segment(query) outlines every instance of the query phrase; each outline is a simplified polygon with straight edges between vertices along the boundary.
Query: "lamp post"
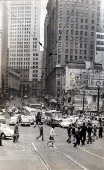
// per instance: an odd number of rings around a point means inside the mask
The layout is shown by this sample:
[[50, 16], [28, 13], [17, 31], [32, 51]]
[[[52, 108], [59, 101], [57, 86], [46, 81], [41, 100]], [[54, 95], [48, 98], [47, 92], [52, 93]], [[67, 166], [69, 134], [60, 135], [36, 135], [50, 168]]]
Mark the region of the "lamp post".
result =
[[97, 90], [97, 111], [99, 115], [99, 105], [100, 93], [100, 83], [101, 85], [100, 81], [98, 81], [96, 82]]

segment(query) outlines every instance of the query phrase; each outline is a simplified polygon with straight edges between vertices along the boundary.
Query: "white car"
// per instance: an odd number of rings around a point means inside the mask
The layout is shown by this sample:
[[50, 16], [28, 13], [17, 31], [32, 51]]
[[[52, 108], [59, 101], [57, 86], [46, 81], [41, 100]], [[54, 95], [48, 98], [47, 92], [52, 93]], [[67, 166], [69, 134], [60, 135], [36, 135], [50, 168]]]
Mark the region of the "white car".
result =
[[5, 124], [6, 124], [6, 120], [5, 116], [1, 115], [0, 116], [0, 123]]
[[30, 126], [31, 124], [28, 116], [22, 116], [21, 119], [21, 126]]
[[18, 117], [14, 116], [10, 118], [12, 119], [9, 120], [9, 125], [15, 125], [18, 121]]
[[60, 126], [64, 128], [70, 127], [68, 126], [74, 123], [73, 119], [62, 119], [61, 123], [60, 121]]
[[32, 126], [34, 123], [34, 118], [31, 114], [29, 117], [28, 115], [28, 118]]
[[10, 128], [7, 124], [2, 124], [1, 122], [0, 127], [1, 136], [4, 138], [11, 137], [13, 137], [14, 133], [14, 130]]

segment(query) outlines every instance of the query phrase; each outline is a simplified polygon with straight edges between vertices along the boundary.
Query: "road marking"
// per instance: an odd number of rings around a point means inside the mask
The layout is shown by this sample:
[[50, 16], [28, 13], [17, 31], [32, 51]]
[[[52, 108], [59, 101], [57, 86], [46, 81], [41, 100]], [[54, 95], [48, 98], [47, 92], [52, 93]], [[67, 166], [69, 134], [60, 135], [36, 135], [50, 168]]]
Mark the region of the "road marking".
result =
[[33, 149], [34, 147], [35, 152], [37, 152], [37, 149], [34, 143], [32, 143]]
[[104, 157], [103, 157], [99, 155], [89, 151], [85, 149], [80, 148], [80, 150], [81, 150], [91, 155], [100, 159], [104, 160]]
[[56, 146], [56, 149], [58, 149], [58, 151], [62, 154], [69, 160], [71, 160], [71, 161], [82, 169], [85, 170], [89, 170], [87, 168], [72, 158], [72, 157], [65, 153], [59, 150]]
[[45, 166], [46, 170], [51, 170], [51, 169], [48, 164], [43, 158], [39, 152], [37, 147], [36, 147], [34, 143], [32, 143], [32, 145], [35, 151], [38, 155], [40, 160], [44, 166]]

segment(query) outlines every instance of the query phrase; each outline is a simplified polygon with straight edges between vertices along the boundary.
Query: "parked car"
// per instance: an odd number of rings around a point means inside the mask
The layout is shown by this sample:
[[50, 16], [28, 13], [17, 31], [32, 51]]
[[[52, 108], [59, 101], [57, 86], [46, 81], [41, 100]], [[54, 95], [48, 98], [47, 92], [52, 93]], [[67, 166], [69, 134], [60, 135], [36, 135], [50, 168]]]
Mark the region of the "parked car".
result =
[[60, 126], [64, 128], [70, 127], [68, 126], [72, 124], [75, 122], [74, 119], [70, 118], [72, 119], [69, 119], [65, 118], [67, 119], [62, 119], [61, 123], [60, 121]]
[[0, 115], [0, 123], [6, 124], [6, 119], [4, 115]]
[[14, 126], [18, 121], [18, 117], [16, 116], [12, 116], [14, 117], [11, 117], [9, 121], [9, 125]]
[[5, 138], [3, 139], [10, 137], [8, 138], [13, 138], [14, 132], [14, 130], [13, 129], [8, 126], [10, 125], [4, 124], [1, 123], [0, 125], [0, 129], [2, 138]]
[[68, 126], [73, 123], [69, 122], [69, 120], [65, 119], [66, 120], [62, 120], [60, 123], [60, 126], [64, 128], [70, 127]]
[[30, 118], [29, 119], [31, 125], [35, 124], [34, 123], [34, 117], [31, 115], [26, 117]]
[[26, 116], [22, 115], [21, 120], [21, 126], [30, 126], [31, 124], [31, 123], [28, 116]]

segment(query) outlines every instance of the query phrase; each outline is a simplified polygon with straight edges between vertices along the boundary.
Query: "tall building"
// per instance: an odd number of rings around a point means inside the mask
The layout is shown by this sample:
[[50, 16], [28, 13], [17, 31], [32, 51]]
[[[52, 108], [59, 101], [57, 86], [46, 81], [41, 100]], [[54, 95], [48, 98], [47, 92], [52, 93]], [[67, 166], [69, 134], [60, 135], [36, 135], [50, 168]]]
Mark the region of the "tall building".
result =
[[101, 63], [104, 69], [104, 32], [97, 32], [96, 35], [96, 59], [95, 57], [96, 62]]
[[1, 68], [2, 64], [1, 66], [2, 61], [1, 63], [2, 57], [2, 30], [0, 30], [0, 95], [2, 92], [2, 72]]
[[101, 0], [97, 0], [97, 27], [96, 32], [97, 30], [96, 35], [96, 52], [95, 61], [101, 63], [102, 63], [104, 69], [104, 2]]
[[23, 85], [24, 86], [20, 88], [27, 89], [28, 92], [32, 87], [33, 91], [29, 92], [31, 93], [35, 93], [36, 89], [35, 85], [39, 78], [40, 78], [38, 73], [39, 73], [40, 50], [39, 42], [40, 40], [40, 14], [41, 4], [40, 0], [23, 0], [19, 1], [11, 1], [9, 4], [9, 27], [8, 31], [9, 37], [9, 67], [21, 73], [21, 81]]
[[104, 2], [102, 0], [98, 0], [97, 11], [97, 25], [96, 40], [96, 57], [95, 58], [96, 62], [102, 63], [104, 69]]
[[47, 27], [48, 21], [48, 17], [46, 14], [44, 25], [44, 48], [42, 60], [42, 86], [43, 96], [46, 92], [46, 79], [47, 73], [46, 60], [47, 56], [46, 58], [47, 52]]
[[86, 61], [94, 61], [95, 59], [95, 49], [96, 35], [97, 9], [97, 4], [96, 0], [82, 0], [78, 1], [78, 0], [73, 1], [71, 0], [50, 0], [48, 1], [47, 10], [48, 16], [47, 37], [47, 68], [48, 73], [47, 82], [47, 86], [49, 93], [50, 93], [55, 96], [56, 95], [61, 92], [60, 91], [61, 87], [61, 82], [62, 68], [67, 64], [65, 63], [73, 62], [77, 62], [75, 63]]
[[2, 17], [1, 32], [1, 52], [0, 61], [1, 77], [0, 81], [1, 83], [1, 92], [0, 97], [8, 97], [8, 11], [7, 4], [8, 3], [4, 2], [2, 4]]
[[104, 32], [104, 4], [103, 0], [97, 0], [97, 32]]

